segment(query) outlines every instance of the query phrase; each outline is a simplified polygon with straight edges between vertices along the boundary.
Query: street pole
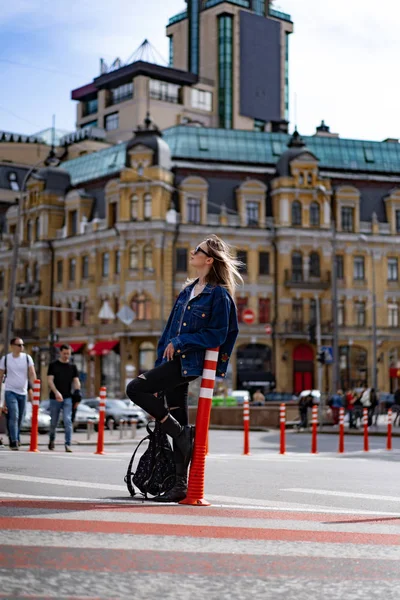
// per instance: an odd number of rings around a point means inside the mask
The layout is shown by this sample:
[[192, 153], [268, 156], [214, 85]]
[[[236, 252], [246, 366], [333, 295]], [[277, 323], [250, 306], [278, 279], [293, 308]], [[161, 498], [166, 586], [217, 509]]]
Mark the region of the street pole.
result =
[[[318, 357], [322, 347], [321, 330], [321, 326], [320, 303], [320, 299], [316, 293], [314, 297], [316, 305], [316, 330], [317, 352]], [[322, 363], [318, 362], [317, 371], [317, 388], [321, 393], [322, 397], [322, 371], [323, 367]]]
[[374, 255], [372, 249], [370, 253], [371, 258], [372, 274], [372, 336], [373, 353], [372, 360], [372, 387], [377, 391], [377, 318], [376, 289], [375, 268]]
[[336, 224], [331, 210], [331, 224], [332, 246], [332, 310], [333, 332], [333, 354], [332, 377], [332, 394], [336, 393], [340, 386], [339, 363], [340, 358], [339, 353], [338, 317], [337, 280], [336, 240]]

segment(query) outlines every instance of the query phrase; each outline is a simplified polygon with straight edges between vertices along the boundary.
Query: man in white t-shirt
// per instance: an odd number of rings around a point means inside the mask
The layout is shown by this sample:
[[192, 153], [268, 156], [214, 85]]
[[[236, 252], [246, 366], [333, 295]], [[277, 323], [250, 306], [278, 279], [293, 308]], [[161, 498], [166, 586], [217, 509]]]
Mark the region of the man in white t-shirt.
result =
[[19, 450], [20, 436], [20, 428], [25, 411], [28, 388], [28, 379], [33, 386], [36, 375], [33, 360], [29, 355], [23, 352], [24, 344], [22, 339], [17, 337], [12, 339], [10, 344], [12, 351], [0, 360], [0, 383], [5, 375], [5, 380], [3, 384], [5, 387], [5, 405], [7, 413], [7, 418], [8, 430], [10, 441], [10, 448], [13, 450]]

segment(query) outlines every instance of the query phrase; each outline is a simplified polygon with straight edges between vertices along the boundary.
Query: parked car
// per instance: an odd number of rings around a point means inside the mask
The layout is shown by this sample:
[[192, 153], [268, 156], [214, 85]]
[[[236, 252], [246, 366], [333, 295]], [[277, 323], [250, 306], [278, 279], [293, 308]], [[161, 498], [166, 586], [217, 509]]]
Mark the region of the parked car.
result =
[[[80, 428], [86, 428], [89, 420], [94, 424], [94, 429], [97, 430], [99, 420], [99, 416], [98, 411], [83, 404], [79, 402], [76, 412], [73, 427], [74, 431]], [[50, 399], [46, 399], [40, 402], [40, 407], [50, 416]], [[64, 427], [63, 418], [63, 413], [61, 410], [60, 414], [58, 426], [60, 427]]]
[[[45, 434], [49, 432], [51, 419], [49, 415], [43, 408], [39, 407], [38, 420], [38, 430], [40, 434]], [[21, 426], [21, 431], [27, 432], [31, 432], [32, 416], [32, 404], [27, 401], [25, 413]]]
[[243, 405], [244, 401], [244, 400], [248, 400], [250, 403], [251, 398], [250, 397], [250, 392], [247, 390], [233, 390], [231, 394], [232, 397], [236, 398], [237, 405]]
[[[124, 400], [118, 399], [111, 399], [106, 400], [105, 417], [106, 427], [109, 428], [113, 419], [114, 423], [114, 428], [118, 428], [120, 420], [137, 420], [137, 427], [143, 427], [148, 423], [148, 418], [145, 412], [140, 408], [132, 405], [131, 407], [126, 404]], [[81, 403], [97, 410], [99, 409], [100, 402], [99, 398], [83, 399]]]

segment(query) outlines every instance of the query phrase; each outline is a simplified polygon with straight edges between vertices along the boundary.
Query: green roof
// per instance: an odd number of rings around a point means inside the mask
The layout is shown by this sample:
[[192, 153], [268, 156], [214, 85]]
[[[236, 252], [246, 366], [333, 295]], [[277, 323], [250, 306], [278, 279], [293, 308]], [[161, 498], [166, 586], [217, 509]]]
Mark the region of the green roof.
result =
[[108, 176], [114, 173], [118, 173], [125, 165], [126, 157], [126, 143], [121, 143], [116, 145], [94, 153], [88, 154], [78, 158], [64, 162], [61, 167], [70, 173], [72, 186], [76, 186], [82, 183]]
[[[274, 165], [286, 148], [291, 135], [280, 133], [259, 132], [238, 130], [230, 130], [184, 126], [177, 126], [167, 129], [164, 133], [164, 138], [171, 148], [171, 154], [174, 159], [186, 159], [234, 163], [248, 163], [260, 165]], [[309, 150], [319, 159], [320, 168], [348, 171], [376, 172], [400, 174], [400, 144], [395, 142], [378, 142], [319, 136], [302, 136]]]

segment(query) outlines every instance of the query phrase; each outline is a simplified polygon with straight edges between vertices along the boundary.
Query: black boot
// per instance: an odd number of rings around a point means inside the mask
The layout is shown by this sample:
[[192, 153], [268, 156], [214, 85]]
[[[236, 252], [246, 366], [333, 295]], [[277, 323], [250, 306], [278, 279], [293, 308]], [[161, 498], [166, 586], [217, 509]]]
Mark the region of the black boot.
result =
[[189, 425], [181, 426], [177, 420], [169, 414], [166, 420], [160, 424], [163, 431], [173, 439], [182, 455], [184, 468], [186, 471], [191, 459], [193, 448], [195, 427]]
[[167, 503], [168, 502], [178, 502], [186, 498], [187, 492], [187, 477], [177, 474], [175, 483], [172, 489], [162, 495], [158, 497], [154, 498], [154, 501]]

